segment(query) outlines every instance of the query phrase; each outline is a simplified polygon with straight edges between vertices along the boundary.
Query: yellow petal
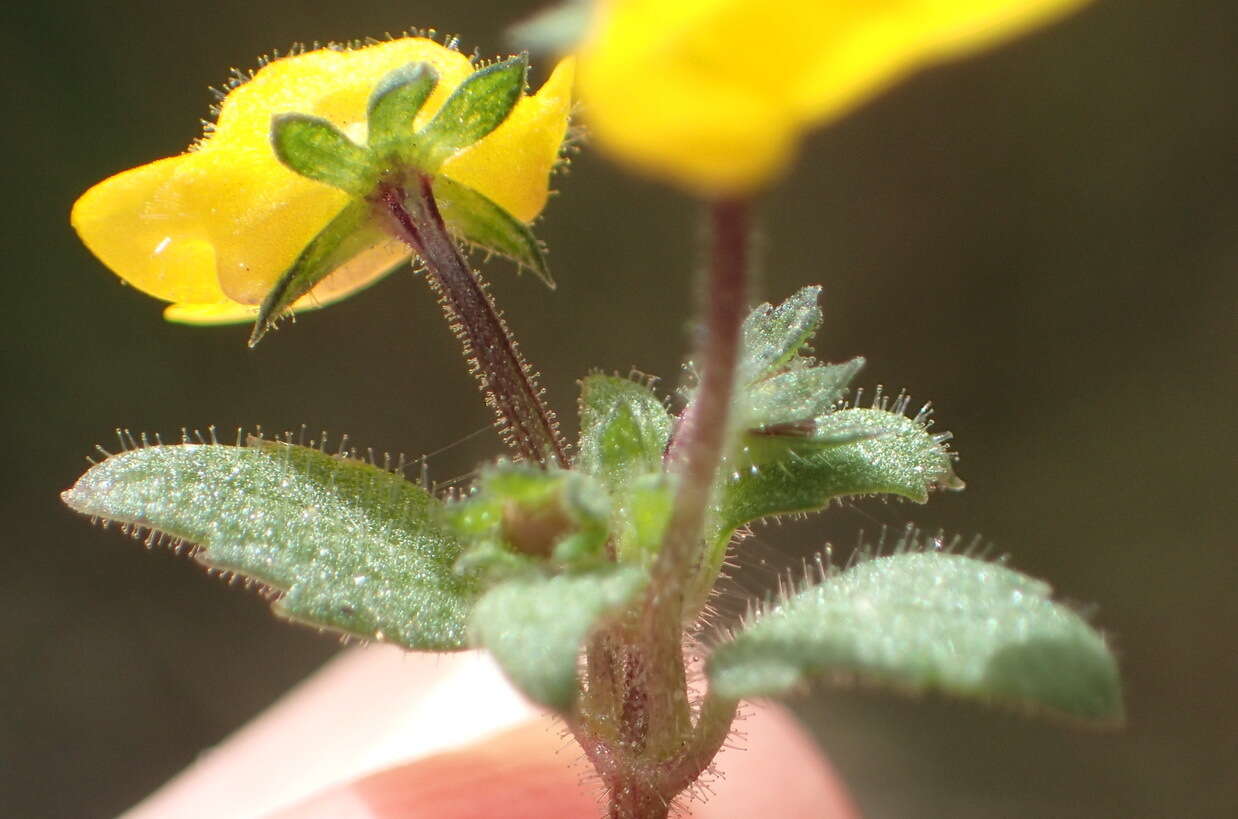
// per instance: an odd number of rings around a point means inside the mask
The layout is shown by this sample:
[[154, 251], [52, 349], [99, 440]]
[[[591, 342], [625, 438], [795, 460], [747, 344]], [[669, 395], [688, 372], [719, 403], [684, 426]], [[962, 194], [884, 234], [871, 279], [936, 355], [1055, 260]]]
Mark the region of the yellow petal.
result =
[[530, 222], [544, 209], [548, 194], [548, 178], [557, 160], [571, 114], [575, 61], [570, 57], [560, 62], [538, 92], [532, 96], [522, 97], [504, 122], [486, 137], [446, 160], [440, 170], [444, 175], [483, 194], [521, 221]]
[[71, 211], [71, 222], [85, 245], [111, 269], [135, 287], [163, 300], [212, 301], [223, 298], [216, 276], [214, 250], [201, 224], [185, 206], [172, 180], [177, 170], [188, 157], [175, 157], [155, 162], [117, 174], [94, 186], [79, 198]]
[[466, 56], [425, 38], [406, 38], [351, 51], [326, 49], [273, 61], [227, 95], [215, 128], [196, 150], [117, 174], [87, 191], [75, 205], [70, 219], [87, 246], [108, 266], [134, 286], [158, 298], [189, 304], [215, 304], [230, 300], [256, 306], [307, 244], [348, 201], [345, 193], [298, 176], [280, 163], [268, 144], [271, 116], [294, 111], [326, 117], [361, 142], [365, 139], [366, 105], [376, 83], [391, 70], [413, 62], [430, 62], [439, 73], [440, 83], [417, 118], [427, 119], [473, 69]]
[[632, 166], [706, 196], [742, 195], [766, 185], [786, 167], [804, 131], [841, 115], [908, 72], [933, 61], [966, 54], [1012, 36], [1082, 5], [1086, 0], [715, 0], [611, 0], [602, 2], [593, 33], [581, 51], [579, 90], [596, 144]]
[[[440, 81], [409, 127], [424, 125], [474, 68], [467, 56], [425, 38], [405, 38], [352, 50], [327, 48], [273, 61], [226, 96], [216, 124], [192, 152], [118, 174], [91, 189], [75, 204], [71, 220], [90, 249], [123, 278], [156, 297], [175, 302], [167, 311], [168, 319], [193, 323], [220, 323], [252, 320], [254, 309], [312, 240], [349, 202], [348, 194], [293, 173], [276, 158], [268, 139], [273, 115], [295, 112], [326, 118], [360, 144], [365, 142], [368, 101], [376, 85], [392, 70], [422, 61], [434, 66]], [[563, 61], [536, 96], [519, 100], [510, 118], [486, 139], [455, 156], [450, 174], [506, 207], [523, 220], [532, 220], [545, 205], [549, 172], [556, 161], [571, 107], [572, 63]], [[382, 241], [341, 266], [293, 306], [293, 310], [315, 309], [369, 285], [411, 254], [402, 243]]]
[[[407, 262], [411, 255], [409, 248], [400, 241], [392, 239], [376, 245], [359, 254], [337, 268], [307, 294], [292, 305], [289, 311], [295, 314], [325, 307], [352, 295], [376, 282]], [[163, 310], [165, 319], [172, 322], [196, 325], [216, 325], [254, 322], [258, 314], [257, 306], [223, 300], [212, 303], [174, 303]]]
[[215, 249], [217, 282], [227, 297], [244, 304], [258, 304], [309, 243], [349, 201], [347, 193], [293, 174], [275, 161], [271, 151], [207, 150], [191, 155], [177, 179], [188, 212], [196, 214], [202, 229]]
[[966, 55], [1019, 35], [1029, 29], [1052, 21], [1085, 5], [1090, 0], [958, 0], [918, 0], [922, 10], [922, 25], [934, 43], [934, 50], [939, 57]]
[[259, 151], [269, 154], [268, 143], [271, 117], [277, 113], [298, 112], [318, 116], [328, 120], [359, 142], [364, 142], [368, 99], [379, 81], [393, 70], [415, 62], [428, 62], [438, 73], [439, 83], [418, 114], [418, 125], [428, 120], [452, 92], [474, 70], [467, 56], [425, 38], [402, 38], [357, 49], [321, 49], [272, 61], [256, 72], [251, 80], [231, 91], [223, 103], [217, 123], [205, 145], [209, 147]]
[[810, 125], [838, 117], [903, 75], [932, 62], [965, 56], [1021, 34], [1028, 29], [1053, 20], [1085, 4], [1089, 0], [901, 0], [897, 2], [874, 3], [870, 16], [860, 20], [835, 49], [819, 49], [817, 62], [800, 79], [796, 86], [795, 101], [798, 116]]
[[257, 308], [249, 305], [241, 305], [234, 302], [226, 301], [213, 303], [174, 303], [165, 308], [163, 314], [165, 320], [176, 323], [195, 325], [221, 325], [253, 322], [257, 314]]

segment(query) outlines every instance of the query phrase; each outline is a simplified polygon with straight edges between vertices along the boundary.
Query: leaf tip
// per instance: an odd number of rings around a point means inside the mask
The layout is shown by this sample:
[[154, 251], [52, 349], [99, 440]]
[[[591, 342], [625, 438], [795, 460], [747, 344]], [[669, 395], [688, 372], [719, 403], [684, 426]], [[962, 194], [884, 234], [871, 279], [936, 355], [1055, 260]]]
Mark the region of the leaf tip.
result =
[[60, 493], [60, 498], [64, 504], [74, 511], [83, 514], [88, 514], [89, 493], [82, 491], [80, 482]]
[[938, 488], [951, 491], [961, 491], [965, 489], [967, 485], [965, 481], [956, 474], [953, 469], [949, 469], [938, 479], [936, 484]]

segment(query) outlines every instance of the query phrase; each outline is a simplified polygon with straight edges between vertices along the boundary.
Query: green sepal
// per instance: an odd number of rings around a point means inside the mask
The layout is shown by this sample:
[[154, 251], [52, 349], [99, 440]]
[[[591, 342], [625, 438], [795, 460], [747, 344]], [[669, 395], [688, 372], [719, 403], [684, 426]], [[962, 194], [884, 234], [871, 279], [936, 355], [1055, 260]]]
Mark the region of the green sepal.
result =
[[527, 55], [522, 54], [477, 70], [463, 81], [443, 104], [431, 121], [416, 133], [417, 155], [413, 164], [425, 172], [435, 172], [448, 157], [485, 137], [506, 119], [524, 91], [528, 60]]
[[726, 532], [767, 516], [816, 510], [838, 497], [889, 493], [923, 504], [934, 487], [961, 488], [948, 451], [918, 420], [881, 409], [845, 409], [817, 418], [812, 433], [798, 438], [746, 436], [744, 448], [723, 467], [731, 473], [724, 479], [717, 510], [719, 527]]
[[368, 145], [375, 155], [382, 158], [394, 158], [408, 162], [415, 156], [414, 119], [438, 83], [438, 74], [430, 63], [417, 62], [396, 69], [387, 74], [374, 89], [368, 104]]
[[550, 274], [545, 249], [527, 224], [517, 219], [500, 206], [482, 194], [443, 175], [436, 175], [433, 180], [433, 194], [448, 229], [456, 237], [484, 250], [507, 258], [537, 275], [551, 289], [556, 286]]
[[355, 196], [363, 197], [372, 193], [379, 179], [380, 169], [371, 152], [353, 142], [330, 122], [321, 118], [299, 113], [275, 114], [271, 124], [271, 143], [276, 155], [284, 165], [302, 176], [343, 190]]
[[251, 439], [249, 447], [189, 444], [147, 447], [115, 455], [93, 467], [62, 497], [69, 506], [82, 514], [152, 531], [198, 547], [194, 557], [208, 567], [247, 577], [281, 593], [272, 606], [278, 615], [366, 640], [391, 642], [413, 650], [446, 651], [466, 648], [468, 616], [479, 593], [476, 579], [452, 570], [461, 550], [457, 540], [434, 523], [440, 502], [412, 482], [367, 463], [298, 446]]
[[595, 476], [612, 492], [620, 491], [632, 478], [651, 473], [660, 473], [673, 422], [664, 405], [649, 387], [625, 378], [595, 374], [587, 377], [581, 381], [580, 413], [581, 427], [577, 468]]
[[796, 594], [751, 619], [731, 640], [717, 647], [706, 664], [712, 694], [731, 699], [783, 696], [814, 679], [871, 682], [910, 692], [933, 691], [1104, 722], [1120, 722], [1123, 711], [1118, 665], [1103, 638], [1069, 607], [1052, 602], [1048, 585], [996, 564], [941, 552], [913, 552], [871, 559]]
[[473, 640], [490, 651], [516, 687], [535, 702], [564, 714], [572, 709], [580, 688], [577, 673], [578, 659], [588, 635], [607, 620], [619, 615], [631, 602], [647, 581], [644, 571], [631, 567], [607, 566], [584, 572], [551, 576], [529, 576], [510, 579], [489, 590], [478, 603], [471, 618]]
[[372, 205], [363, 198], [350, 202], [310, 243], [264, 298], [248, 345], [254, 347], [280, 318], [289, 312], [294, 303], [333, 273], [347, 275], [347, 271], [354, 268], [367, 271], [381, 265], [393, 270], [412, 256], [409, 246], [385, 232], [375, 218]]

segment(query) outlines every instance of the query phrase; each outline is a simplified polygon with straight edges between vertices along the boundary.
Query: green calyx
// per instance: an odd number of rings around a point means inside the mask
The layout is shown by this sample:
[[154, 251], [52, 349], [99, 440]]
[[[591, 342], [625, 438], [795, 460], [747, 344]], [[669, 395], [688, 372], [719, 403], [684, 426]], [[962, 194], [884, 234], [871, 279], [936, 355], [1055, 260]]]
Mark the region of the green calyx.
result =
[[528, 65], [527, 55], [522, 54], [480, 69], [460, 84], [428, 123], [416, 132], [401, 151], [421, 170], [434, 173], [447, 158], [458, 151], [484, 138], [506, 119], [523, 92]]
[[457, 87], [427, 124], [414, 130], [414, 119], [439, 82], [437, 72], [429, 63], [415, 63], [393, 70], [380, 81], [372, 93], [368, 106], [366, 145], [358, 145], [327, 120], [299, 113], [279, 114], [272, 118], [271, 141], [278, 158], [290, 169], [303, 176], [338, 188], [356, 196], [370, 196], [384, 177], [436, 173], [447, 158], [484, 138], [506, 120], [524, 91], [528, 57], [522, 54], [475, 71]]
[[393, 71], [383, 78], [373, 91], [368, 106], [368, 147], [378, 157], [397, 158], [407, 165], [416, 165], [415, 141], [412, 126], [415, 117], [438, 83], [437, 71], [427, 63], [414, 63]]
[[340, 189], [356, 197], [369, 196], [378, 185], [381, 167], [372, 151], [354, 142], [326, 119], [298, 113], [287, 113], [273, 116], [271, 128], [271, 142], [276, 155], [284, 165], [302, 176]]
[[[484, 138], [505, 121], [524, 92], [528, 56], [520, 55], [476, 71], [461, 83], [426, 124], [415, 130], [413, 121], [439, 82], [436, 70], [427, 63], [414, 63], [392, 71], [378, 83], [369, 100], [366, 145], [359, 145], [326, 119], [298, 113], [279, 114], [271, 120], [271, 146], [282, 163], [297, 174], [348, 193], [353, 199], [307, 246], [264, 299], [250, 342], [253, 346], [295, 302], [343, 264], [390, 238], [378, 200], [385, 190], [408, 191], [408, 196], [416, 196], [418, 176], [432, 179], [433, 194], [447, 230], [458, 239], [484, 251], [506, 257], [553, 287], [543, 246], [529, 227], [483, 194], [437, 173], [446, 159]], [[412, 254], [392, 254], [393, 267]]]

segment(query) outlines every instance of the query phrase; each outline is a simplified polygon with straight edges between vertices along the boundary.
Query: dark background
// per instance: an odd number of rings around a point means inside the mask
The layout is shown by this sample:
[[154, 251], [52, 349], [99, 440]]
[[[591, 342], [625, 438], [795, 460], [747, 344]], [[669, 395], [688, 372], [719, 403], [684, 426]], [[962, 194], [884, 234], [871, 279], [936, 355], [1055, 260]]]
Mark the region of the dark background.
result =
[[[844, 553], [860, 532], [909, 521], [989, 538], [1024, 571], [1052, 580], [1064, 598], [1096, 604], [1095, 621], [1112, 635], [1125, 668], [1130, 724], [1120, 733], [1080, 731], [933, 699], [913, 703], [882, 695], [821, 692], [797, 703], [871, 817], [1224, 816], [1238, 806], [1238, 677], [1234, 414], [1238, 240], [1238, 106], [1234, 99], [1238, 28], [1234, 2], [1109, 2], [985, 57], [923, 73], [810, 140], [793, 176], [765, 201], [760, 298], [782, 298], [802, 283], [823, 282], [827, 324], [817, 348], [828, 359], [868, 355], [864, 384], [902, 386], [937, 405], [939, 428], [954, 430], [967, 492], [937, 497], [926, 507], [868, 502], [791, 526], [763, 528], [749, 548], [766, 561], [831, 539]], [[130, 805], [338, 650], [335, 641], [273, 620], [258, 597], [223, 587], [183, 560], [93, 528], [58, 503], [97, 441], [109, 445], [115, 425], [172, 435], [182, 426], [324, 427], [381, 450], [428, 453], [482, 428], [488, 420], [424, 285], [403, 274], [246, 350], [243, 329], [191, 329], [163, 323], [157, 303], [122, 285], [81, 247], [66, 222], [73, 198], [105, 175], [181, 150], [197, 133], [211, 83], [290, 42], [352, 38], [432, 24], [492, 53], [504, 48], [500, 31], [535, 3], [471, 2], [173, 2], [5, 4], [3, 19], [5, 209], [4, 532], [0, 563], [0, 807], [11, 816], [108, 816]], [[687, 343], [699, 215], [687, 198], [625, 175], [587, 151], [574, 162], [541, 226], [561, 288], [554, 294], [494, 263], [495, 292], [571, 428], [575, 380], [590, 368], [662, 374], [673, 388]], [[488, 431], [430, 460], [438, 480], [465, 472], [500, 448]], [[750, 587], [769, 579], [768, 568], [746, 577]]]

